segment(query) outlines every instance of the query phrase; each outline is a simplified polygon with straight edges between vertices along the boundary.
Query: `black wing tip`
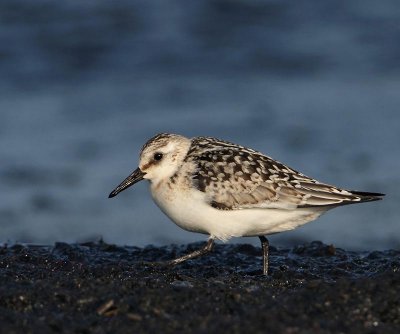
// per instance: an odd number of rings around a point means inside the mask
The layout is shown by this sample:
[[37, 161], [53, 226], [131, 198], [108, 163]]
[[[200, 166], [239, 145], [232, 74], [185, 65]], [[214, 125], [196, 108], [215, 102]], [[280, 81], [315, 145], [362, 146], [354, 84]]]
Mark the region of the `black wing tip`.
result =
[[383, 198], [386, 194], [373, 192], [370, 192], [354, 191], [352, 189], [351, 193], [357, 196], [359, 196], [361, 197], [361, 201], [371, 201], [382, 200]]

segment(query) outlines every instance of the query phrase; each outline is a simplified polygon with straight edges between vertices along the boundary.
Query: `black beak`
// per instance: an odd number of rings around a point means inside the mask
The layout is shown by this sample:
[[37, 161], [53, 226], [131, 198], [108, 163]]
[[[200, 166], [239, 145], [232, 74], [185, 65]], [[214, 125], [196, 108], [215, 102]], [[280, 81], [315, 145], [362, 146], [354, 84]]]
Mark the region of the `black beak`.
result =
[[146, 173], [143, 172], [138, 168], [134, 171], [123, 181], [109, 194], [109, 198], [111, 198], [115, 196], [122, 191], [126, 189], [136, 183], [142, 180], [143, 180], [143, 178]]

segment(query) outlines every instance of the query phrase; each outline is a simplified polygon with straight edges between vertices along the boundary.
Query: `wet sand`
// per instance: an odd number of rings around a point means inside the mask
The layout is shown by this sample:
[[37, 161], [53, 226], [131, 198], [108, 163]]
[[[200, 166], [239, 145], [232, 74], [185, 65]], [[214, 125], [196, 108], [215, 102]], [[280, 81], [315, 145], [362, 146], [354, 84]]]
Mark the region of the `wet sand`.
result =
[[210, 332], [249, 333], [400, 333], [400, 251], [392, 250], [366, 253], [350, 252], [317, 242], [298, 246], [291, 249], [278, 249], [271, 247], [271, 274], [268, 278], [261, 274], [261, 249], [250, 245], [218, 245], [210, 255], [184, 263], [176, 267], [153, 266], [147, 262], [166, 260], [200, 247], [201, 242], [184, 246], [152, 247], [121, 247], [100, 242], [80, 244], [57, 243], [53, 246], [39, 246], [13, 245], [0, 247], [0, 333], [94, 333], [187, 332], [206, 333]]

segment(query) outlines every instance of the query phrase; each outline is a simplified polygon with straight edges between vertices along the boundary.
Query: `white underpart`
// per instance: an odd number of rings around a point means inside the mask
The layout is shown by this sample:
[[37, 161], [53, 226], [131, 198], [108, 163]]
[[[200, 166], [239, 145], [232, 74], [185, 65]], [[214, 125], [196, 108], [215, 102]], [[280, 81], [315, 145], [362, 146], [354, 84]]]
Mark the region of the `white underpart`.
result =
[[170, 189], [165, 181], [150, 186], [152, 196], [155, 202], [166, 215], [179, 226], [184, 229], [189, 231], [207, 234], [220, 240], [226, 241], [233, 237], [252, 236], [266, 235], [294, 229], [299, 226], [314, 220], [327, 210], [326, 208], [299, 208], [291, 210], [282, 209], [260, 208], [253, 208], [233, 210], [221, 210], [211, 207], [207, 201], [206, 194], [193, 188], [175, 187]]

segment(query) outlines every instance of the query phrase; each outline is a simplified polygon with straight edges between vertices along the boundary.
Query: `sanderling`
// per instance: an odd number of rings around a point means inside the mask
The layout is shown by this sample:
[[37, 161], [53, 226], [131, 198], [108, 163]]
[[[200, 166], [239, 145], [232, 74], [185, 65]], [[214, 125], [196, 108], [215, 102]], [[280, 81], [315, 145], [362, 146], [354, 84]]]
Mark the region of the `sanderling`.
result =
[[346, 190], [317, 181], [257, 151], [229, 142], [210, 137], [195, 137], [191, 139], [175, 134], [161, 133], [150, 139], [141, 149], [139, 167], [109, 194], [110, 198], [142, 179], [149, 180], [152, 197], [161, 210], [182, 229], [209, 235], [208, 241], [203, 248], [168, 262], [173, 265], [204, 254], [212, 250], [214, 239], [225, 241], [233, 237], [258, 236], [261, 242], [263, 254], [263, 273], [268, 275], [268, 254], [269, 244], [266, 235], [293, 229], [315, 219], [328, 210], [341, 205], [380, 200], [384, 194]]

